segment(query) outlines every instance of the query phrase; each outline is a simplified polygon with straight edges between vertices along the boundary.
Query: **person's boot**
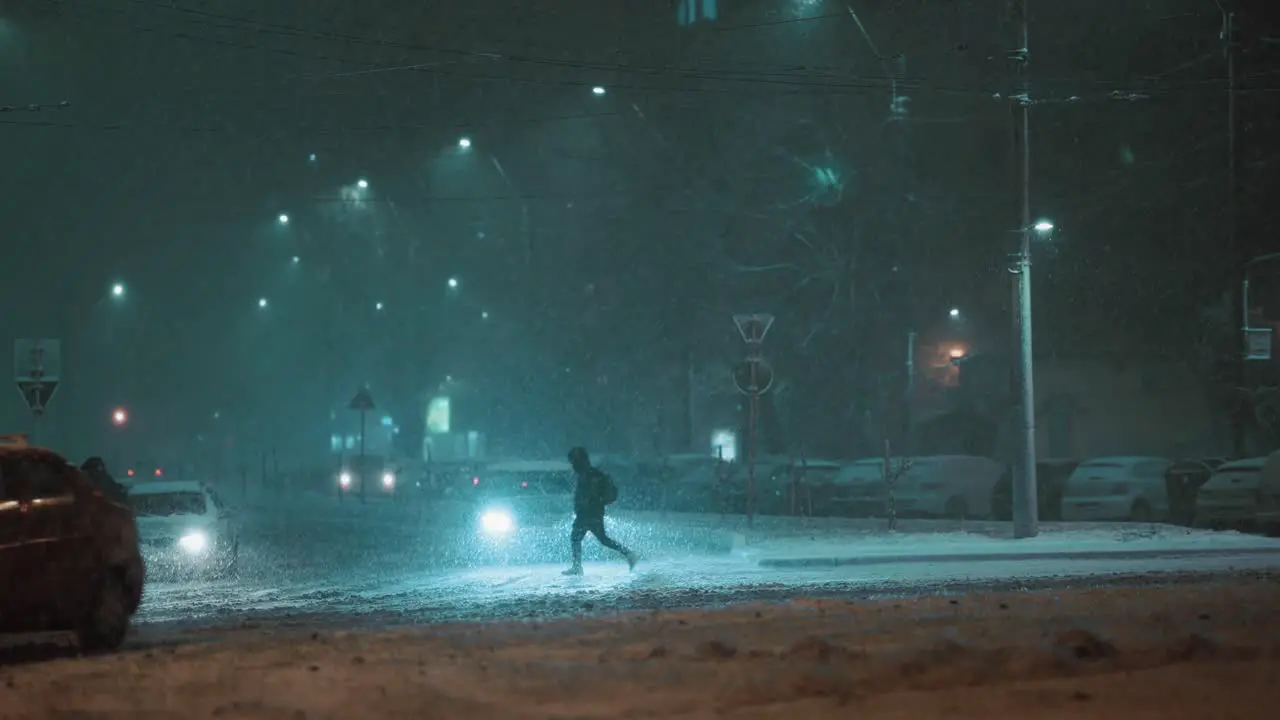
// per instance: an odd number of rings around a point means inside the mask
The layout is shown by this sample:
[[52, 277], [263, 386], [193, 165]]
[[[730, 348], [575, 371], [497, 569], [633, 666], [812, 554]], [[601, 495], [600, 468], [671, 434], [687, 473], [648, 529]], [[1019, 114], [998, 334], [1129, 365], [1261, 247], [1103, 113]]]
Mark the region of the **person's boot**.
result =
[[627, 561], [629, 566], [629, 570], [633, 571], [639, 560], [638, 555], [634, 551], [628, 550], [625, 553], [625, 557]]
[[581, 564], [575, 564], [561, 573], [562, 575], [569, 576], [579, 576], [583, 575], [583, 569]]

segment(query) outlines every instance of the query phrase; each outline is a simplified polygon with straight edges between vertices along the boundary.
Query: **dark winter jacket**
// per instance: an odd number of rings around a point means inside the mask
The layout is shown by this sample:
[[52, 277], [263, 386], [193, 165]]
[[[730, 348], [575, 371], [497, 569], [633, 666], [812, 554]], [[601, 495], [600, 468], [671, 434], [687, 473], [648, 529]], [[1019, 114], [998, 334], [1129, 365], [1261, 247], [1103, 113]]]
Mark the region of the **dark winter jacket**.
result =
[[594, 467], [589, 467], [584, 470], [576, 471], [577, 477], [574, 495], [574, 508], [575, 514], [581, 517], [603, 517], [605, 513], [607, 488], [609, 482], [604, 472]]

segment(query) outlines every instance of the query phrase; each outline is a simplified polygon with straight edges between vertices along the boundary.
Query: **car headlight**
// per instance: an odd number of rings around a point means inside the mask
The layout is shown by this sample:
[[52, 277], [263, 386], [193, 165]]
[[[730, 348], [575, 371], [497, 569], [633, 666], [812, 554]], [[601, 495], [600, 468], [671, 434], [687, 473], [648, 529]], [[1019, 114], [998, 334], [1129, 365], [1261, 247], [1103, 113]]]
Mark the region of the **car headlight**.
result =
[[384, 472], [381, 479], [384, 488], [391, 489], [395, 487], [395, 475], [391, 472]]
[[339, 483], [341, 487], [346, 488], [350, 487], [352, 480], [352, 475], [348, 472], [344, 471], [339, 474]]
[[495, 535], [502, 535], [511, 532], [514, 528], [515, 524], [514, 519], [511, 514], [503, 510], [488, 510], [481, 515], [480, 522], [482, 530], [488, 534]]
[[180, 538], [178, 543], [181, 548], [186, 551], [194, 554], [204, 551], [208, 545], [208, 537], [202, 532], [194, 531], [184, 535]]

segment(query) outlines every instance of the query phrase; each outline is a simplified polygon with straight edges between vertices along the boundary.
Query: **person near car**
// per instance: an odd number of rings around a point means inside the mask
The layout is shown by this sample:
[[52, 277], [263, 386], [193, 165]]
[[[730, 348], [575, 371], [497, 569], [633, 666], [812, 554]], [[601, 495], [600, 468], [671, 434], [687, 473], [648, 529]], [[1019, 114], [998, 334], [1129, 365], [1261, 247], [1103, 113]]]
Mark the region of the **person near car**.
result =
[[605, 473], [591, 464], [587, 450], [582, 447], [573, 447], [567, 455], [576, 476], [576, 483], [574, 495], [574, 510], [575, 516], [571, 532], [572, 566], [563, 573], [567, 575], [583, 575], [582, 558], [582, 544], [587, 533], [591, 533], [602, 545], [623, 555], [633, 570], [638, 560], [638, 556], [607, 535], [604, 524], [606, 506], [616, 500], [617, 490], [612, 479]]
[[102, 458], [94, 456], [87, 459], [81, 466], [81, 471], [85, 473], [93, 484], [109, 499], [119, 502], [126, 502], [128, 495], [126, 488], [115, 480], [109, 472]]

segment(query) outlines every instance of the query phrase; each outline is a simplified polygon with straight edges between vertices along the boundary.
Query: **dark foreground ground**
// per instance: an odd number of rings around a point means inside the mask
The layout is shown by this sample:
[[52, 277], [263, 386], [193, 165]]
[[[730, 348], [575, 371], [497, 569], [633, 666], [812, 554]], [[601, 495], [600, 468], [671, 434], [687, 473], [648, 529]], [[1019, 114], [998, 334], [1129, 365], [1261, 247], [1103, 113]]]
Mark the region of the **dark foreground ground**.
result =
[[110, 657], [59, 660], [0, 668], [3, 717], [346, 718], [634, 718], [1017, 718], [1274, 718], [1275, 689], [1280, 678], [1280, 583], [1274, 575], [1257, 574], [1111, 579], [1102, 587], [990, 590], [924, 597], [803, 598], [709, 610], [645, 610], [565, 619], [443, 624], [383, 630], [344, 630], [334, 622], [209, 629], [210, 643], [188, 638]]

